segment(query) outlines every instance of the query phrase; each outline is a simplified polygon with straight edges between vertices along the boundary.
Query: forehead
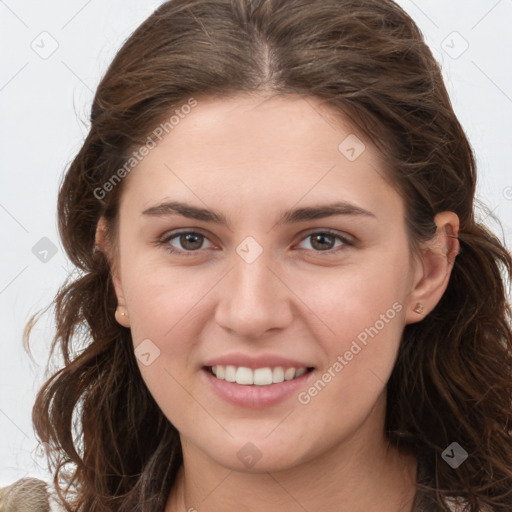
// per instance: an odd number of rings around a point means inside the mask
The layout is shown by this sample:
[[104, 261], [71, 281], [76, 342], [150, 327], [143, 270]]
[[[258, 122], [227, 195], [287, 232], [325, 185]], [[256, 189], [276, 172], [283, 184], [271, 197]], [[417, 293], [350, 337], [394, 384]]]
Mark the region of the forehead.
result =
[[185, 149], [176, 147], [183, 141], [195, 141], [194, 150], [222, 148], [222, 153], [218, 157], [225, 155], [225, 160], [230, 161], [231, 156], [244, 157], [259, 160], [270, 157], [279, 160], [292, 157], [291, 151], [299, 156], [308, 156], [320, 153], [337, 153], [339, 144], [348, 135], [355, 135], [355, 129], [344, 115], [330, 107], [326, 106], [317, 98], [292, 95], [283, 96], [263, 97], [259, 95], [240, 95], [234, 97], [219, 99], [208, 97], [200, 99], [190, 113], [182, 117], [166, 139], [166, 146], [175, 150]]
[[338, 199], [341, 192], [348, 193], [356, 202], [389, 192], [381, 155], [369, 140], [362, 137], [342, 114], [323, 104], [318, 98], [294, 96], [269, 97], [241, 95], [228, 98], [198, 98], [196, 106], [182, 111], [180, 116], [175, 116], [173, 127], [161, 139], [129, 175], [124, 193], [135, 197], [142, 207], [149, 205], [158, 195], [162, 198], [172, 193], [188, 196], [211, 198], [214, 191], [217, 204], [232, 200], [235, 195], [261, 200], [279, 197], [297, 201], [306, 196], [311, 200]]

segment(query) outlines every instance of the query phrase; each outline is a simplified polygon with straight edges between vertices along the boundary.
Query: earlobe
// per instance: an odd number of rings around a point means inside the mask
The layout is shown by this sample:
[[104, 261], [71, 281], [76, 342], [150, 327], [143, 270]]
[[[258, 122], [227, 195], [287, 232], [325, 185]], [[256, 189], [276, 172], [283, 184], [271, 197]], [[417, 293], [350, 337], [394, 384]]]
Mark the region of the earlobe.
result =
[[421, 256], [421, 270], [418, 278], [411, 293], [406, 318], [406, 324], [420, 321], [433, 310], [443, 295], [448, 285], [455, 260], [460, 248], [458, 237], [459, 225], [458, 216], [453, 212], [446, 211], [437, 214], [434, 220], [438, 229], [433, 239], [425, 243]]
[[123, 307], [119, 305], [115, 312], [115, 317], [117, 322], [124, 327], [129, 328], [130, 326], [130, 322], [127, 310]]
[[95, 241], [95, 245], [97, 249], [105, 254], [110, 264], [110, 269], [112, 281], [115, 291], [118, 303], [118, 306], [115, 312], [115, 317], [117, 322], [124, 327], [130, 328], [130, 322], [119, 271], [118, 259], [114, 253], [114, 247], [109, 237], [107, 222], [104, 217], [100, 217], [96, 228]]

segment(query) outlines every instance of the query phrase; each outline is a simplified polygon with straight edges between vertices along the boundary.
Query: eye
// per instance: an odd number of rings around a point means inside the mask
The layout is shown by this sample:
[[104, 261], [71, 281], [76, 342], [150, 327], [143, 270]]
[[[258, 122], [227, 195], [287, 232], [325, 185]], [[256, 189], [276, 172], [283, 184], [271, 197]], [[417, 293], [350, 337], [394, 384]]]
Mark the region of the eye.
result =
[[[204, 241], [208, 240], [205, 236], [200, 233], [191, 231], [185, 231], [172, 234], [163, 235], [165, 236], [158, 242], [165, 247], [165, 249], [172, 253], [181, 253], [186, 256], [193, 255], [194, 252], [198, 252], [198, 250], [202, 248]], [[177, 247], [171, 243], [176, 239], [175, 243], [180, 245], [182, 247]]]
[[[341, 250], [345, 246], [352, 246], [355, 244], [347, 237], [329, 230], [322, 231], [318, 231], [308, 234], [301, 243], [303, 243], [309, 239], [311, 240], [310, 244], [314, 251], [315, 252], [326, 252], [330, 254]], [[341, 242], [336, 247], [336, 239]]]

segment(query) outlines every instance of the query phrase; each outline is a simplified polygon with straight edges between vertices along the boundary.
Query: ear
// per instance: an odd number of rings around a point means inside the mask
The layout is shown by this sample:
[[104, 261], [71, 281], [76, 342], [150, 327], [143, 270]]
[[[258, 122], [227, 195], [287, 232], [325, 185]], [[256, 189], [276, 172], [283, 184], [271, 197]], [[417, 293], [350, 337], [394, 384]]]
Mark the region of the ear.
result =
[[123, 291], [122, 283], [119, 271], [119, 258], [116, 252], [116, 246], [111, 239], [108, 230], [107, 220], [102, 216], [97, 223], [95, 238], [95, 245], [106, 257], [110, 265], [112, 280], [118, 303], [115, 313], [115, 317], [117, 322], [124, 327], [129, 328], [130, 324], [129, 316]]
[[417, 265], [413, 288], [410, 297], [406, 315], [406, 323], [408, 324], [420, 321], [435, 308], [447, 288], [455, 260], [460, 248], [458, 237], [459, 227], [459, 217], [453, 212], [445, 211], [436, 215], [434, 220], [437, 228], [434, 238], [424, 244]]

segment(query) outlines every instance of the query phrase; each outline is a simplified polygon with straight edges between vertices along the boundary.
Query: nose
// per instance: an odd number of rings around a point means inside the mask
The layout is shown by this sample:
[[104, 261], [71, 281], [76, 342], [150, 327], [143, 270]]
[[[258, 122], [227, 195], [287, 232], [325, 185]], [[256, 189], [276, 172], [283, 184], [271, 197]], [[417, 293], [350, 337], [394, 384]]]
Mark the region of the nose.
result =
[[281, 276], [278, 268], [272, 261], [266, 250], [255, 261], [249, 263], [235, 253], [231, 270], [216, 290], [218, 300], [215, 315], [215, 319], [218, 325], [241, 338], [254, 340], [263, 337], [268, 331], [285, 328], [292, 322], [292, 307], [293, 293], [287, 286], [286, 280]]

